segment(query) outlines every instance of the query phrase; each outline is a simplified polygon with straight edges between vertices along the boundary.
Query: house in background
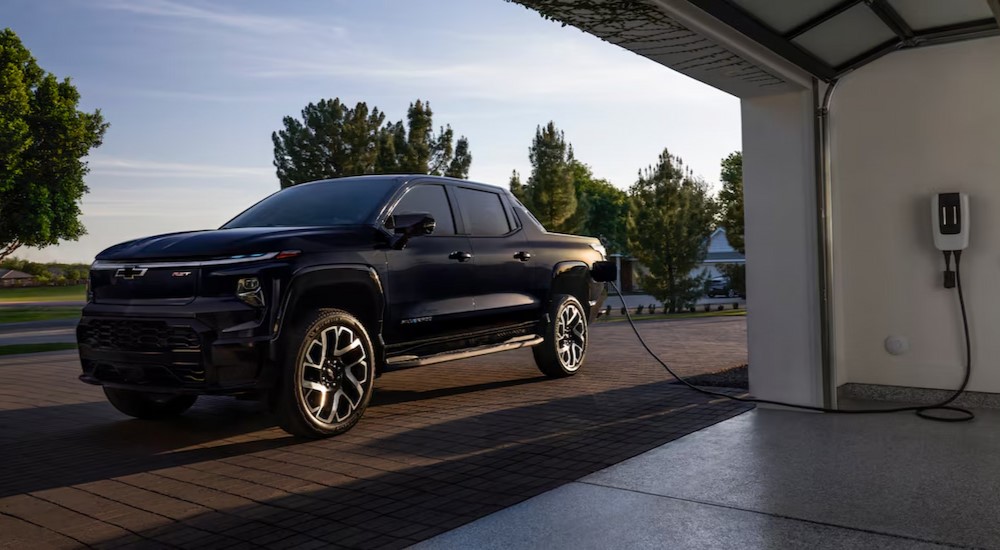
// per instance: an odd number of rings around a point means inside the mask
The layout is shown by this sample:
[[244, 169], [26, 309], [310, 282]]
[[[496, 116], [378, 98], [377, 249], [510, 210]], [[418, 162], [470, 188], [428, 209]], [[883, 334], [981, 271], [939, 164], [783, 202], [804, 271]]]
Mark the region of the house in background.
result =
[[9, 287], [30, 285], [35, 282], [35, 277], [29, 274], [20, 271], [4, 268], [0, 268], [0, 287]]
[[[725, 230], [721, 227], [714, 230], [708, 238], [708, 250], [705, 258], [691, 273], [692, 277], [700, 275], [703, 271], [707, 271], [708, 278], [712, 279], [724, 276], [720, 268], [723, 264], [746, 264], [745, 256], [732, 247], [727, 239]], [[617, 285], [624, 292], [642, 292], [641, 281], [642, 275], [648, 271], [638, 260], [628, 255], [616, 254], [611, 254], [610, 258], [617, 263], [618, 271]]]
[[720, 227], [715, 230], [709, 238], [709, 243], [706, 257], [702, 263], [690, 275], [695, 276], [699, 274], [703, 271], [707, 271], [709, 279], [724, 277], [724, 273], [719, 269], [722, 264], [736, 264], [741, 265], [746, 263], [745, 256], [732, 247], [729, 242], [726, 235], [725, 229]]

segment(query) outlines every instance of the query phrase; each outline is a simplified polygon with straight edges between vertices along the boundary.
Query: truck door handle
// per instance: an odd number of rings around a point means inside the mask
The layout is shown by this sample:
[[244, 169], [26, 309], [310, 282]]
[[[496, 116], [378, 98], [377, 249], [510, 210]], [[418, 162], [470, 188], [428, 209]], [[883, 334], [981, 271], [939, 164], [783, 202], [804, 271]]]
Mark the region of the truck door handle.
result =
[[513, 257], [523, 262], [527, 262], [531, 257], [531, 253], [524, 251], [520, 251], [516, 253], [515, 253]]
[[473, 255], [469, 253], [461, 251], [455, 251], [449, 254], [448, 258], [452, 260], [456, 260], [460, 262], [465, 262], [472, 259]]

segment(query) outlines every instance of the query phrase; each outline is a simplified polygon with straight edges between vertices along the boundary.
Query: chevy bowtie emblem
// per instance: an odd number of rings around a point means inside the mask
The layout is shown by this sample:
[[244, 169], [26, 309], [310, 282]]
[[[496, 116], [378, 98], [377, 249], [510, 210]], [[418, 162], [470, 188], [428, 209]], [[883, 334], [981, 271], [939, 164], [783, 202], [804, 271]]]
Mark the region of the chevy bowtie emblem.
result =
[[118, 269], [115, 273], [115, 278], [121, 278], [127, 280], [132, 280], [137, 277], [141, 277], [145, 275], [148, 268], [128, 267]]

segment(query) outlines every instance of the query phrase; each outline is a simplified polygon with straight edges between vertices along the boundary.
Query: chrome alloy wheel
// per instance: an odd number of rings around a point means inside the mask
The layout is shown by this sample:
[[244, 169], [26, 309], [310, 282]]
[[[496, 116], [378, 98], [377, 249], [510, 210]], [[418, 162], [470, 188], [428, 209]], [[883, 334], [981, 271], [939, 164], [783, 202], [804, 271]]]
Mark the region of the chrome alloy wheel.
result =
[[563, 367], [568, 371], [575, 371], [581, 366], [586, 346], [587, 330], [586, 321], [581, 310], [573, 303], [568, 303], [561, 311], [558, 318], [555, 332], [558, 358]]
[[359, 407], [371, 382], [369, 375], [368, 358], [363, 341], [349, 327], [334, 325], [324, 330], [309, 343], [303, 358], [300, 391], [305, 408], [315, 421], [325, 424], [334, 424], [342, 422], [351, 416]]

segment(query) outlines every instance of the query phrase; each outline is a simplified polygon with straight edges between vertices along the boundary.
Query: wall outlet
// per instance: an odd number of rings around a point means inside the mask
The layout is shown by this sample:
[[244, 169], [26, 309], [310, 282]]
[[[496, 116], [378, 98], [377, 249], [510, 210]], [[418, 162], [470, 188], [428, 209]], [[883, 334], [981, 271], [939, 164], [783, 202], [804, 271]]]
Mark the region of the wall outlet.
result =
[[884, 344], [885, 350], [892, 355], [901, 355], [909, 351], [909, 343], [906, 337], [894, 335], [890, 335], [885, 339]]

